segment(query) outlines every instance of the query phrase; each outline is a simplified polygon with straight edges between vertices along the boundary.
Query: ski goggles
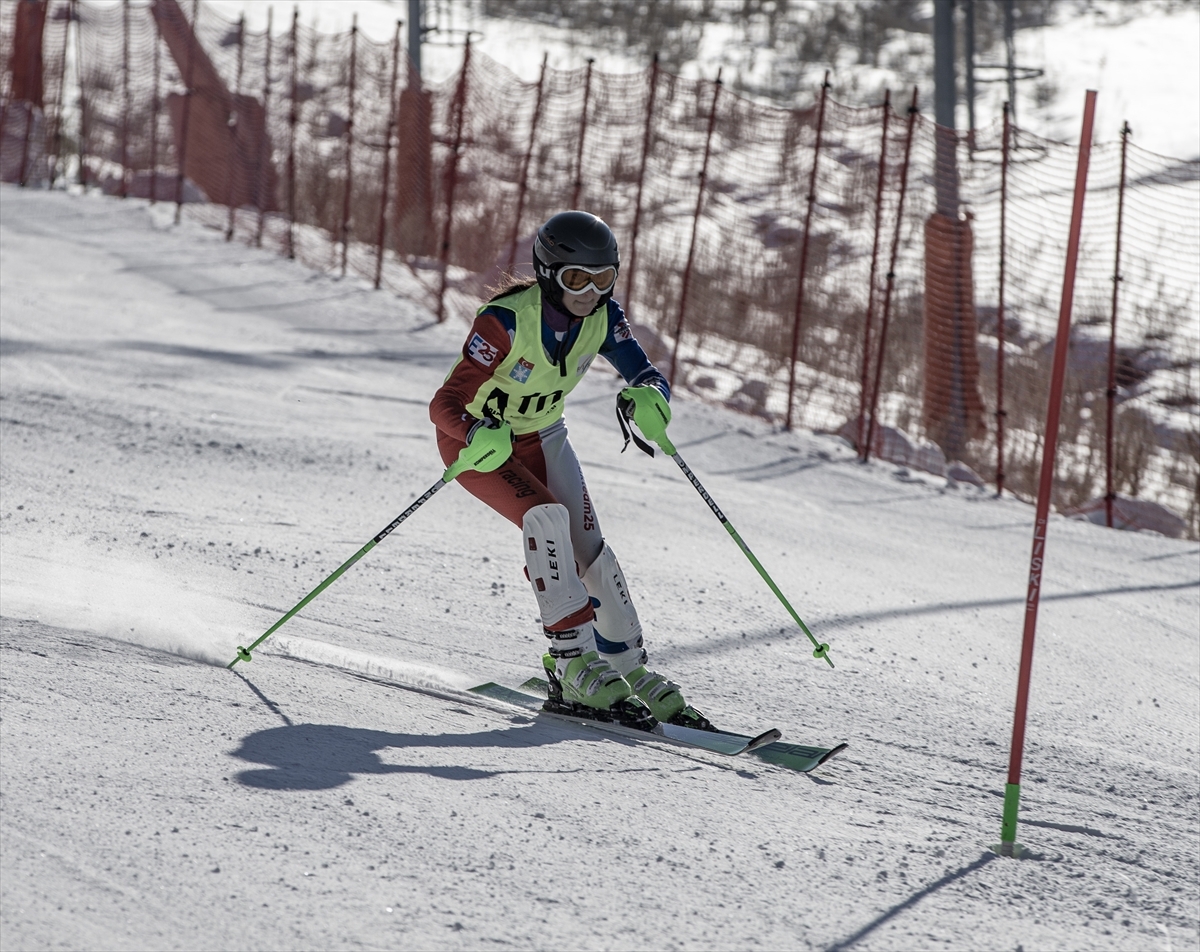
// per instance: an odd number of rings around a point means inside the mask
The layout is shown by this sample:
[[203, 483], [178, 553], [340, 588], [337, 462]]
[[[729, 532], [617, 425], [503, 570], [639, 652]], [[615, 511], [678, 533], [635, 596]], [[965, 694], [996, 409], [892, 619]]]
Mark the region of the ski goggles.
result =
[[604, 266], [593, 268], [582, 266], [565, 266], [556, 271], [556, 279], [561, 288], [573, 294], [582, 294], [590, 289], [601, 295], [608, 293], [614, 287], [617, 276], [617, 268], [612, 266]]

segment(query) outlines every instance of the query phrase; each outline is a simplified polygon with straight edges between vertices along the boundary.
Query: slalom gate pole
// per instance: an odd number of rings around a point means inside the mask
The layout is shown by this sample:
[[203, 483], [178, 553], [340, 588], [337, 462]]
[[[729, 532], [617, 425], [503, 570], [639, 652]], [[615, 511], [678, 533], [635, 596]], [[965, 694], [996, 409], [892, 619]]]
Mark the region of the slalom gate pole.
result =
[[1096, 91], [1087, 90], [1085, 100], [1084, 113], [1058, 323], [1053, 359], [1051, 384], [1044, 434], [1044, 442], [1028, 585], [1021, 657], [1010, 753], [1010, 760], [1003, 807], [1001, 841], [994, 849], [1001, 856], [1019, 856], [1020, 846], [1015, 842], [1020, 798], [1020, 781], [1031, 671], [1042, 575], [1044, 567], [1047, 525], [1053, 485], [1057, 441], [1070, 335], [1074, 287], [1094, 120]]
[[446, 485], [466, 471], [480, 469], [495, 451], [490, 451], [482, 457], [472, 459], [467, 446], [460, 453], [459, 457], [443, 474], [441, 478], [383, 529], [309, 593], [252, 643], [247, 647], [237, 646], [237, 655], [226, 667], [231, 670], [240, 661], [248, 662], [252, 660], [251, 652], [313, 600]]

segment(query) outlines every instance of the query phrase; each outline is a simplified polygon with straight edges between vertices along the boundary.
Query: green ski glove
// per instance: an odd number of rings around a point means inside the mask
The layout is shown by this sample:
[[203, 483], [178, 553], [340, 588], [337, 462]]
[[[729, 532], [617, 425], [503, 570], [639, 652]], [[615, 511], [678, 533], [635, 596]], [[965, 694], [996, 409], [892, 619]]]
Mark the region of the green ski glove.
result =
[[666, 399], [658, 388], [650, 385], [627, 387], [620, 392], [618, 402], [619, 414], [627, 420], [631, 420], [645, 437], [655, 443], [666, 453], [673, 456], [676, 450], [666, 434], [666, 429], [671, 419], [671, 409]]
[[491, 420], [479, 420], [468, 433], [468, 445], [461, 450], [456, 460], [444, 473], [443, 480], [448, 483], [467, 470], [485, 473], [492, 472], [504, 464], [512, 454], [513, 434], [509, 423], [497, 424]]

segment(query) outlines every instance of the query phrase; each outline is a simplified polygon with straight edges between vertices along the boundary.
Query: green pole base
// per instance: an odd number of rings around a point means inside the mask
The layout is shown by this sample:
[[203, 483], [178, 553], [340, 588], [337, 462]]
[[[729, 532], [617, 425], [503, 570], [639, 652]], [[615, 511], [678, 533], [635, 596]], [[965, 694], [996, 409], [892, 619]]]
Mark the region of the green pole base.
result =
[[1001, 843], [993, 847], [998, 855], [1010, 857], [1019, 856], [1023, 850], [1016, 842], [1016, 835], [1018, 819], [1020, 795], [1020, 784], [1007, 783], [1005, 789], [1002, 819]]

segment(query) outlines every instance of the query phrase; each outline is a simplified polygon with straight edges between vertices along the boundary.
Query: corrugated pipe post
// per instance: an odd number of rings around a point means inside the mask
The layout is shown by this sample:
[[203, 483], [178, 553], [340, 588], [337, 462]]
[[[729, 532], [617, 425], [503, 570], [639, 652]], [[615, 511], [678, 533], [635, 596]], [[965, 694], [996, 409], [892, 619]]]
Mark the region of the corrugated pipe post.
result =
[[235, 214], [234, 187], [235, 183], [234, 168], [236, 159], [239, 169], [241, 156], [237, 141], [236, 130], [241, 118], [237, 110], [241, 100], [244, 64], [245, 17], [242, 13], [238, 26], [238, 42], [235, 91], [233, 102], [233, 111], [230, 118], [230, 149], [227, 164], [227, 199], [228, 217], [225, 235], [226, 242], [233, 238], [236, 223]]
[[1128, 138], [1131, 130], [1127, 121], [1121, 130], [1121, 158], [1114, 266], [1112, 281], [1111, 325], [1108, 358], [1108, 371], [1106, 393], [1106, 484], [1105, 504], [1106, 527], [1113, 528], [1113, 504], [1116, 498], [1113, 469], [1116, 384], [1116, 358], [1117, 354], [1116, 331], [1118, 311], [1119, 287], [1122, 280], [1120, 269], [1124, 202], [1126, 183], [1126, 159]]
[[517, 204], [509, 241], [509, 252], [505, 269], [505, 273], [510, 273], [514, 267], [518, 241], [520, 236], [520, 225], [524, 210], [527, 192], [529, 172], [536, 140], [536, 136], [541, 114], [545, 80], [548, 66], [548, 51], [544, 55], [536, 91], [536, 95], [530, 130], [529, 141], [522, 165], [518, 188]]
[[877, 265], [882, 215], [882, 202], [886, 176], [887, 140], [890, 111], [890, 90], [886, 90], [882, 110], [882, 127], [871, 263], [869, 272], [868, 297], [864, 323], [859, 411], [856, 436], [861, 458], [865, 461], [863, 450], [863, 439], [866, 427], [866, 412], [869, 401], [868, 388], [870, 357], [871, 330], [874, 312]]
[[255, 247], [261, 247], [267, 198], [265, 194], [265, 183], [268, 179], [267, 170], [273, 159], [268, 147], [269, 141], [269, 112], [271, 77], [271, 60], [273, 48], [273, 8], [268, 6], [263, 84], [263, 126], [260, 138], [256, 164], [255, 191], [257, 206], [257, 219], [255, 231]]
[[715, 124], [718, 99], [722, 84], [720, 67], [714, 82], [713, 96], [707, 128], [702, 164], [698, 179], [697, 197], [689, 246], [682, 282], [671, 362], [668, 377], [669, 387], [674, 391], [678, 362], [679, 350], [685, 316], [699, 224], [706, 184], [708, 164], [711, 152], [711, 142]]
[[631, 303], [634, 295], [637, 252], [637, 243], [640, 227], [645, 175], [648, 158], [652, 145], [653, 120], [658, 81], [659, 65], [659, 53], [654, 52], [650, 74], [648, 103], [644, 128], [641, 159], [639, 168], [634, 217], [631, 231], [629, 261], [628, 266], [625, 270], [625, 294], [624, 298], [626, 313], [630, 313]]
[[796, 367], [799, 355], [800, 333], [803, 309], [804, 291], [812, 217], [816, 197], [815, 193], [826, 103], [829, 84], [829, 71], [826, 69], [822, 84], [809, 185], [806, 200], [807, 205], [798, 271], [797, 291], [795, 300], [792, 339], [789, 367], [788, 400], [784, 427], [790, 431], [793, 425]]
[[1011, 133], [1010, 106], [1006, 101], [1003, 112], [1000, 214], [998, 297], [997, 316], [996, 421], [996, 474], [997, 498], [1003, 494], [1005, 478], [1005, 463], [1004, 444], [1006, 411], [1004, 405], [1005, 395], [1004, 382], [1006, 334], [1007, 191]]
[[396, 107], [400, 50], [400, 37], [403, 26], [403, 20], [397, 20], [392, 53], [393, 59], [390, 84], [388, 120], [386, 127], [381, 189], [376, 239], [376, 259], [373, 288], [379, 289], [381, 285], [383, 258], [386, 233], [386, 223], [390, 177], [390, 157], [392, 138], [395, 133], [396, 121]]
[[874, 379], [871, 389], [871, 403], [866, 438], [863, 444], [862, 462], [868, 461], [876, 423], [889, 324], [891, 301], [894, 288], [899, 245], [902, 233], [904, 206], [906, 196], [909, 165], [915, 120], [917, 115], [918, 88], [914, 86], [908, 113], [904, 155], [901, 171], [900, 186], [895, 225], [886, 280], [883, 309]]
[[585, 86], [575, 164], [575, 174], [570, 209], [578, 209], [583, 182], [582, 165], [585, 141], [588, 124], [588, 114], [594, 58], [588, 58], [585, 76]]
[[181, 220], [187, 156], [191, 105], [194, 94], [193, 86], [194, 72], [194, 50], [199, 41], [196, 30], [198, 20], [199, 0], [193, 0], [191, 29], [185, 34], [188, 38], [188, 48], [185, 71], [185, 93], [180, 132], [180, 152], [177, 158], [178, 163], [176, 186], [174, 223], [179, 224]]
[[469, 34], [464, 49], [464, 57], [454, 101], [455, 117], [455, 132], [446, 179], [446, 207], [440, 251], [440, 284], [437, 303], [436, 317], [438, 324], [445, 320], [444, 301], [448, 280], [448, 269], [452, 230], [454, 202], [454, 195], [457, 183], [459, 154], [461, 149], [471, 49]]
[[1054, 349], [1050, 392], [1044, 431], [1044, 440], [1026, 604], [1022, 647], [1007, 780], [1003, 805], [1001, 843], [994, 848], [1002, 856], [1019, 855], [1020, 849], [1016, 841], [1020, 793], [1020, 782], [1033, 654], [1042, 579], [1044, 568], [1048, 518], [1054, 486], [1055, 459], [1067, 360], [1069, 348], [1074, 287], [1094, 120], [1096, 92], [1088, 89], [1086, 95], [1059, 316]]
[[297, 101], [298, 89], [297, 67], [298, 61], [298, 28], [299, 10], [297, 5], [294, 9], [291, 31], [289, 55], [290, 59], [289, 132], [289, 140], [287, 164], [288, 178], [288, 195], [287, 258], [295, 259], [295, 241], [294, 230], [295, 222], [296, 174], [295, 151], [296, 128], [298, 120], [298, 105]]

